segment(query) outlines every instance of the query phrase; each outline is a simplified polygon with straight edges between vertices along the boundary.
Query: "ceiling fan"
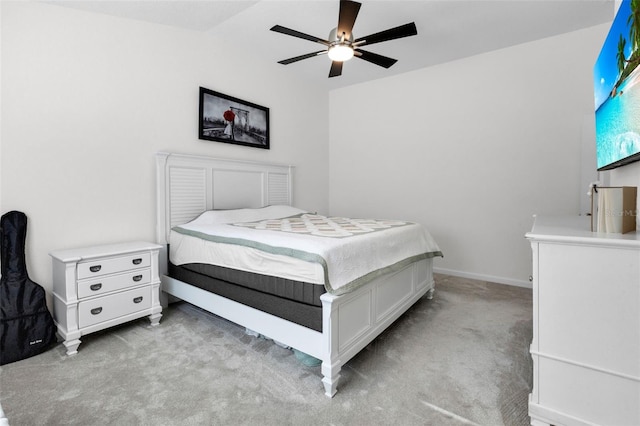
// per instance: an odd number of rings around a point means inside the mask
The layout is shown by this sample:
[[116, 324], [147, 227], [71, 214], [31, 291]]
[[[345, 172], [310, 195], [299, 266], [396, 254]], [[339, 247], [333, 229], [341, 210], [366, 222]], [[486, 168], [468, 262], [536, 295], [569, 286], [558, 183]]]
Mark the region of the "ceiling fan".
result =
[[269, 30], [304, 39], [326, 45], [325, 49], [279, 61], [278, 63], [286, 65], [305, 59], [325, 54], [332, 60], [329, 77], [341, 76], [343, 63], [354, 56], [385, 68], [391, 67], [398, 60], [360, 49], [363, 46], [410, 36], [417, 35], [417, 30], [414, 22], [389, 29], [366, 36], [354, 39], [352, 31], [361, 3], [348, 0], [341, 0], [340, 4], [338, 24], [329, 34], [329, 41], [278, 25], [274, 26]]

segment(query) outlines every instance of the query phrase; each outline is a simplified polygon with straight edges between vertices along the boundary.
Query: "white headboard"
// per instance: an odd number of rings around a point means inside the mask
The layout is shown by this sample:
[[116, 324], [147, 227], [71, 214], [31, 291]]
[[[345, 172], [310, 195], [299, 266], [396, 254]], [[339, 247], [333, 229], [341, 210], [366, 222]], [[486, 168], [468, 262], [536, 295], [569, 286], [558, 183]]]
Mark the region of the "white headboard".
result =
[[243, 208], [257, 208], [269, 205], [292, 205], [292, 176], [293, 166], [214, 158], [210, 157], [163, 152], [156, 153], [157, 180], [157, 243], [167, 244], [171, 228], [192, 220], [205, 210]]

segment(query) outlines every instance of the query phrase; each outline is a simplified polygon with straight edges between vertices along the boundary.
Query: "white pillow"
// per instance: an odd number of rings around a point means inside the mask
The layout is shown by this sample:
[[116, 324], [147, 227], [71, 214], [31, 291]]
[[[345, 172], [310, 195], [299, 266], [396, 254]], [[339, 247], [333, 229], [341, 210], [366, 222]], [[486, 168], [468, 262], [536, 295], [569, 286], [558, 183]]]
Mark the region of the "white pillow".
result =
[[195, 225], [205, 225], [225, 223], [250, 222], [268, 219], [275, 219], [288, 217], [301, 214], [308, 213], [307, 211], [299, 209], [295, 207], [284, 205], [276, 205], [253, 209], [246, 208], [244, 209], [220, 210], [211, 210], [203, 212], [201, 215], [189, 223]]

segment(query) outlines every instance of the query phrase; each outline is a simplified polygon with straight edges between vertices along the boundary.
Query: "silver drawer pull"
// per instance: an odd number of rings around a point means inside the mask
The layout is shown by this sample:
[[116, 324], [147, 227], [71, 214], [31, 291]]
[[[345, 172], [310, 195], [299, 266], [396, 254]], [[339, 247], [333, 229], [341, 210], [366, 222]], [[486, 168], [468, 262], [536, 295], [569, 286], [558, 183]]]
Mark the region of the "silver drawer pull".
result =
[[92, 266], [89, 268], [91, 272], [97, 272], [101, 270], [101, 265], [94, 265], [96, 266]]
[[141, 280], [143, 276], [141, 275], [137, 275], [132, 277], [133, 279], [133, 281], [137, 282]]
[[91, 311], [90, 311], [92, 315], [97, 315], [101, 313], [103, 308], [102, 307], [98, 307], [98, 308], [91, 309]]
[[142, 298], [144, 297], [140, 296], [135, 298], [134, 297], [133, 302], [137, 304], [138, 303], [139, 303], [144, 299]]
[[97, 291], [101, 289], [102, 285], [101, 283], [96, 283], [98, 284], [92, 284], [90, 287], [91, 290], [93, 291]]
[[135, 265], [141, 264], [142, 262], [142, 258], [135, 258], [137, 259], [133, 259], [132, 262]]

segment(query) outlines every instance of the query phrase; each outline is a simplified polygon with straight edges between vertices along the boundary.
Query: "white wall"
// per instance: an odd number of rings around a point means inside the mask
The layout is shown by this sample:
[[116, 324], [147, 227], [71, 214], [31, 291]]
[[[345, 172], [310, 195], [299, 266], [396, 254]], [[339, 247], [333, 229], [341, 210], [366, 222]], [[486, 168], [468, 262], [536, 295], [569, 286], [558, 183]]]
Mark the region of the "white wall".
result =
[[[50, 293], [52, 289], [50, 250], [139, 239], [155, 241], [155, 153], [162, 150], [296, 165], [294, 199], [298, 206], [319, 211], [328, 211], [328, 96], [326, 92], [313, 90], [279, 71], [279, 65], [253, 62], [244, 52], [235, 52], [233, 46], [200, 33], [95, 14], [33, 2], [3, 2], [2, 7], [2, 104], [1, 213], [18, 209], [28, 215], [27, 255], [29, 275]], [[199, 85], [270, 108], [271, 150], [266, 150], [198, 140], [197, 135]]]
[[578, 214], [581, 196], [587, 190], [580, 185], [580, 153], [584, 115], [594, 115], [592, 68], [608, 29], [608, 24], [509, 48], [389, 78], [332, 91], [330, 97], [330, 207], [331, 214], [406, 218], [427, 225], [446, 256], [435, 261], [439, 271], [526, 286], [531, 270], [530, 248], [523, 235], [531, 228], [533, 214]]

